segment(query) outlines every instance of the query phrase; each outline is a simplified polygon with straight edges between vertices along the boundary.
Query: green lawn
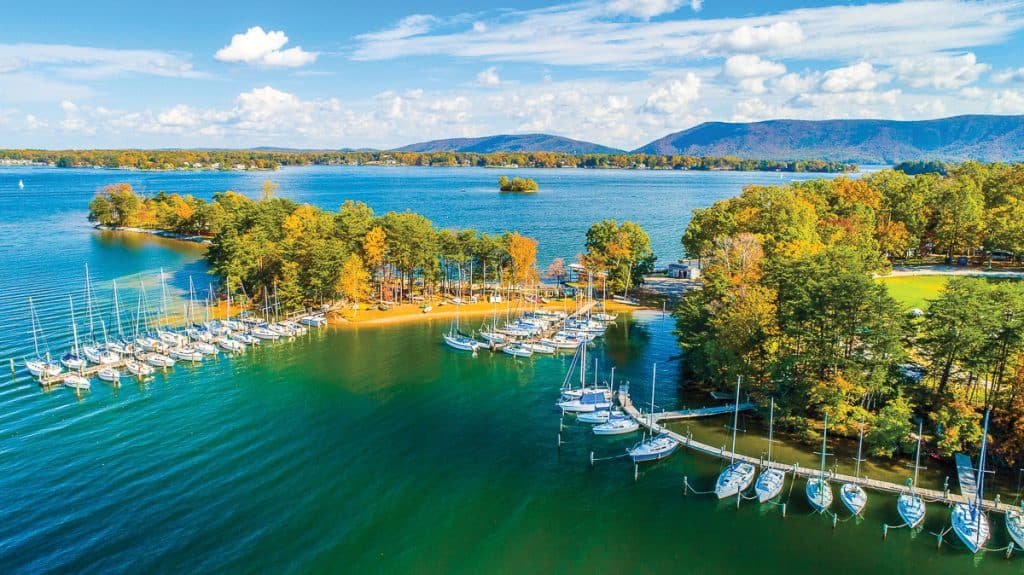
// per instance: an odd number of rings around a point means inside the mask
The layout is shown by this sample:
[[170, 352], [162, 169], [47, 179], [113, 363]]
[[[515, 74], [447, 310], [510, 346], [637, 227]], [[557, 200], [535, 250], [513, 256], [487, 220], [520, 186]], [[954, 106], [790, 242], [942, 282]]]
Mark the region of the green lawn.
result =
[[908, 308], [927, 309], [927, 300], [935, 299], [948, 280], [950, 276], [938, 275], [919, 275], [915, 276], [880, 277], [880, 281], [887, 285], [890, 295]]

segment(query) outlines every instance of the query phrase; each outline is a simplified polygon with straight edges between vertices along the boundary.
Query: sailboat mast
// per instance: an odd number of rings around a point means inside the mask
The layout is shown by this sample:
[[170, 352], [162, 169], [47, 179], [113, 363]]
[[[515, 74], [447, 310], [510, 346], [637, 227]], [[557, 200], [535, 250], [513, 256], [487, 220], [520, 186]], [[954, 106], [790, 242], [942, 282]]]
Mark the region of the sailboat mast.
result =
[[860, 429], [860, 436], [858, 446], [857, 460], [856, 467], [855, 476], [859, 479], [859, 471], [861, 463], [862, 457], [862, 451], [864, 432], [864, 419], [862, 418]]
[[113, 280], [112, 285], [113, 305], [118, 337], [123, 338], [122, 326], [119, 305], [116, 280]]
[[774, 409], [774, 399], [772, 396], [770, 407], [770, 417], [769, 432], [768, 447], [767, 460], [770, 467], [771, 461], [771, 450], [773, 438], [773, 431]]
[[86, 262], [85, 267], [85, 283], [88, 315], [89, 319], [89, 334], [91, 338], [94, 331], [94, 326], [92, 304], [91, 289], [88, 265]]
[[73, 333], [73, 344], [74, 342], [73, 350], [76, 357], [79, 355], [77, 329], [74, 310], [73, 303], [73, 298], [69, 293], [69, 304], [71, 316], [71, 320]]
[[827, 423], [828, 417], [825, 413], [824, 419], [823, 438], [821, 455], [820, 476], [819, 480], [823, 485], [824, 479], [824, 473], [826, 461], [827, 433]]
[[38, 343], [37, 324], [33, 301], [29, 296], [28, 301], [30, 309], [30, 315], [32, 330], [33, 339], [36, 357], [39, 358], [40, 354]]
[[[983, 436], [983, 440], [979, 456], [978, 475], [978, 489], [976, 496], [975, 505], [979, 511], [982, 509], [983, 503], [985, 468], [985, 463], [987, 447], [987, 432], [989, 420], [989, 411], [987, 410], [985, 414]], [[978, 512], [979, 522], [981, 513]]]
[[652, 367], [652, 382], [651, 403], [651, 407], [649, 415], [649, 426], [651, 429], [652, 437], [653, 435], [653, 428], [654, 420], [653, 416], [655, 407], [655, 400], [656, 378], [656, 362]]
[[741, 376], [738, 376], [736, 390], [734, 412], [734, 419], [732, 429], [732, 441], [730, 457], [730, 464], [734, 463], [735, 459], [736, 445], [736, 437], [738, 425], [739, 400], [741, 381]]
[[923, 419], [919, 423], [919, 429], [917, 447], [915, 457], [914, 477], [912, 487], [912, 493], [915, 489], [918, 481], [919, 468], [919, 464], [923, 431]]

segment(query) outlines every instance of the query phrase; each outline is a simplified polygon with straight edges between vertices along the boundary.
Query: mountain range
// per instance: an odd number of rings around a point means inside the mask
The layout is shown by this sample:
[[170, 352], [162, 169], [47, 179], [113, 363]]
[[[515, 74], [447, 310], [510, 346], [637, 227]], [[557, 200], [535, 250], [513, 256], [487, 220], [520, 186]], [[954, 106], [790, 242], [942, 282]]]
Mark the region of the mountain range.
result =
[[402, 152], [460, 152], [483, 153], [510, 152], [550, 152], [580, 155], [585, 154], [621, 154], [623, 150], [549, 134], [515, 134], [511, 135], [497, 135], [484, 137], [444, 139], [413, 144], [394, 150]]
[[[662, 137], [630, 152], [665, 155], [730, 156], [752, 159], [781, 160], [816, 159], [873, 164], [886, 164], [912, 160], [965, 161], [1024, 161], [1024, 116], [966, 115], [940, 119], [915, 121], [856, 119], [811, 121], [799, 120], [774, 120], [746, 123], [709, 122]], [[545, 134], [523, 134], [437, 140], [404, 146], [396, 151], [425, 152], [443, 151], [487, 153], [502, 152], [556, 152], [576, 154], [612, 154], [624, 151], [602, 145]]]

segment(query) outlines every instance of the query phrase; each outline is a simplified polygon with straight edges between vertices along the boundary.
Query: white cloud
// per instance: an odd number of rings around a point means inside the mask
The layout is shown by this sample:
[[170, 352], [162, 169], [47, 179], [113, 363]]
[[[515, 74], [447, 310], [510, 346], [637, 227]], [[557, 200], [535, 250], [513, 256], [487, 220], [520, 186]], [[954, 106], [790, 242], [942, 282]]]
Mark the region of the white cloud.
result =
[[780, 21], [769, 25], [762, 26], [742, 25], [726, 35], [716, 38], [718, 44], [732, 50], [748, 52], [759, 52], [796, 45], [804, 40], [804, 34], [799, 22]]
[[[356, 38], [368, 42], [379, 42], [400, 41], [425, 34], [430, 31], [439, 20], [435, 16], [423, 14], [415, 14], [406, 17], [399, 21], [394, 27], [375, 32], [360, 35]], [[487, 27], [485, 22], [475, 22], [472, 29], [478, 33], [486, 32]]]
[[476, 75], [476, 82], [481, 85], [493, 87], [501, 85], [501, 80], [494, 67], [490, 67], [484, 70], [483, 70]]
[[1004, 90], [994, 95], [991, 102], [991, 110], [996, 113], [1019, 114], [1024, 113], [1024, 95], [1017, 91], [1013, 90]]
[[764, 78], [777, 76], [785, 73], [786, 69], [784, 65], [778, 63], [763, 59], [756, 55], [741, 54], [728, 58], [725, 62], [723, 68], [723, 72], [728, 76], [735, 79], [750, 78]]
[[684, 3], [690, 3], [692, 9], [696, 11], [700, 10], [702, 4], [699, 0], [695, 2], [687, 2], [687, 0], [613, 0], [607, 4], [607, 9], [610, 14], [623, 14], [645, 19], [649, 19], [653, 17], [674, 12], [680, 8]]
[[807, 92], [812, 90], [817, 86], [821, 78], [821, 74], [814, 72], [805, 74], [789, 73], [775, 80], [774, 85], [777, 90], [784, 94], [797, 94]]
[[259, 26], [255, 26], [248, 29], [245, 33], [233, 35], [230, 43], [215, 53], [215, 59], [225, 62], [254, 64], [269, 67], [299, 67], [314, 62], [317, 57], [318, 53], [305, 51], [299, 46], [281, 50], [290, 41], [283, 31], [265, 31]]
[[647, 113], [674, 115], [688, 110], [691, 104], [700, 97], [701, 79], [696, 74], [689, 72], [683, 80], [673, 79], [655, 89], [646, 99], [643, 108]]
[[474, 32], [478, 33], [482, 33], [487, 31], [487, 24], [481, 21], [475, 21], [472, 28]]
[[862, 61], [852, 65], [825, 71], [821, 87], [826, 92], [865, 92], [873, 90], [880, 84], [888, 81], [887, 76], [875, 69], [873, 65], [867, 62]]
[[955, 89], [973, 83], [990, 67], [986, 64], [978, 63], [973, 52], [955, 56], [942, 55], [916, 59], [900, 59], [895, 66], [895, 70], [900, 80], [915, 88], [932, 87], [938, 89]]
[[[385, 60], [411, 56], [444, 55], [495, 62], [512, 61], [549, 65], [659, 69], [667, 70], [710, 58], [727, 57], [740, 53], [755, 53], [773, 60], [795, 59], [827, 62], [869, 60], [886, 66], [902, 58], [918, 58], [1002, 43], [1024, 28], [1016, 0], [925, 0], [800, 8], [771, 14], [734, 17], [653, 19], [609, 18], [608, 3], [595, 0], [582, 1], [528, 10], [507, 10], [476, 16], [474, 21], [484, 23], [483, 28], [458, 17], [444, 22], [432, 16], [412, 15], [391, 29], [359, 36], [352, 57], [357, 60]], [[630, 5], [634, 14], [652, 14], [682, 2], [666, 0]]]
[[1009, 69], [1004, 70], [992, 75], [992, 80], [997, 83], [1018, 82], [1024, 82], [1024, 67], [1021, 68]]
[[185, 78], [200, 77], [186, 57], [172, 53], [153, 50], [120, 50], [58, 44], [0, 44], [0, 74], [21, 71], [37, 73], [45, 69], [66, 76], [82, 79], [96, 79], [130, 74]]

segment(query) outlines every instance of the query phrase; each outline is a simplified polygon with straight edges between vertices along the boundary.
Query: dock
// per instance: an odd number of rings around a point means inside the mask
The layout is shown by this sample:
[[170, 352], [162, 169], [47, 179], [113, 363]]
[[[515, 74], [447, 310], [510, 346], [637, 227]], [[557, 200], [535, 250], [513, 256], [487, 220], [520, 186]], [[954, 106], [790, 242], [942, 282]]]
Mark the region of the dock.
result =
[[49, 387], [63, 384], [65, 379], [70, 375], [79, 375], [88, 379], [95, 377], [102, 369], [110, 367], [110, 368], [121, 369], [125, 365], [123, 359], [114, 363], [102, 365], [90, 365], [80, 370], [70, 371], [66, 371], [54, 376], [42, 376], [36, 379], [42, 387]]
[[978, 491], [977, 478], [973, 464], [969, 458], [964, 453], [955, 453], [955, 460], [959, 482], [961, 490], [962, 497], [972, 497]]
[[[810, 478], [820, 475], [820, 469], [804, 467], [794, 464], [786, 464], [779, 462], [766, 462], [762, 459], [728, 451], [725, 446], [717, 447], [706, 444], [672, 431], [661, 425], [656, 415], [654, 424], [634, 406], [628, 396], [619, 395], [619, 402], [625, 412], [643, 427], [647, 429], [653, 434], [666, 434], [679, 442], [681, 446], [713, 457], [746, 462], [759, 467], [768, 465], [799, 477]], [[839, 484], [848, 483], [858, 484], [866, 489], [896, 494], [907, 492], [908, 486], [879, 480], [834, 473], [826, 470], [826, 479]], [[929, 503], [941, 503], [947, 505], [967, 502], [969, 498], [962, 494], [954, 494], [950, 490], [942, 491], [917, 487], [916, 493]], [[997, 500], [984, 500], [983, 506], [986, 510], [997, 511], [1004, 510], [1010, 506], [1003, 505]], [[722, 406], [727, 408], [726, 412], [731, 411], [735, 406]], [[971, 477], [974, 469], [968, 464]], [[962, 490], [967, 493], [972, 493], [967, 489]], [[686, 413], [684, 412], [666, 412], [670, 413]]]
[[[737, 408], [736, 404], [730, 404], [719, 406], [675, 411], [655, 412], [653, 421], [658, 422], [683, 420], [715, 416], [734, 412]], [[739, 404], [738, 411], [747, 411], [756, 409], [755, 404], [747, 402]]]

